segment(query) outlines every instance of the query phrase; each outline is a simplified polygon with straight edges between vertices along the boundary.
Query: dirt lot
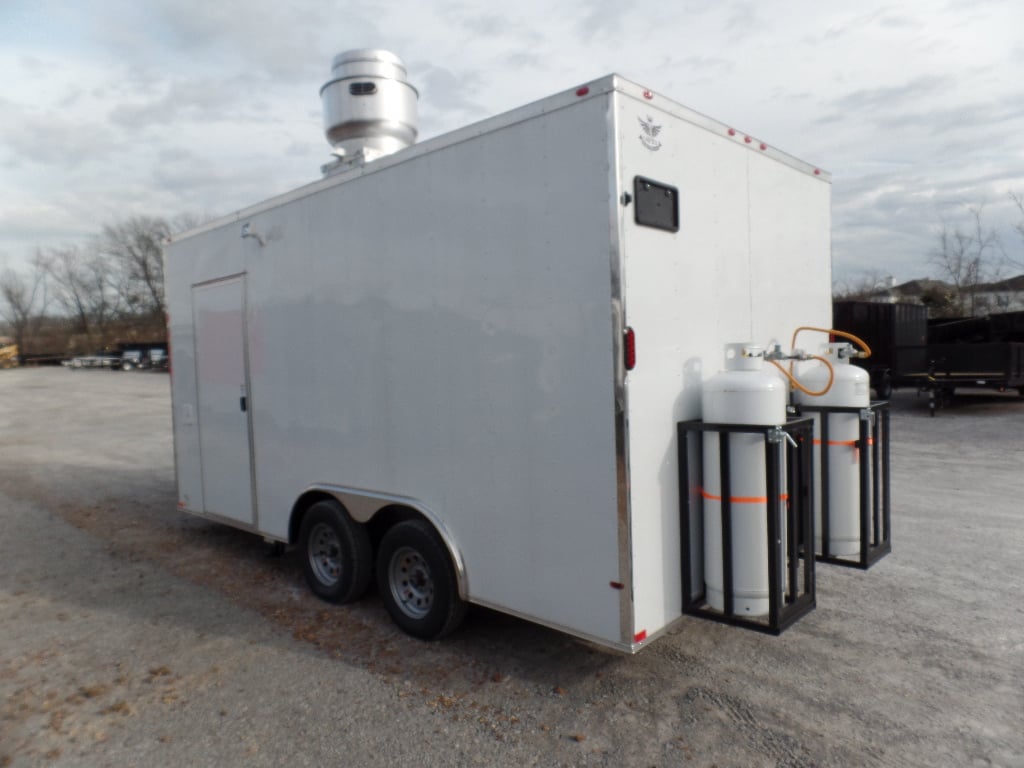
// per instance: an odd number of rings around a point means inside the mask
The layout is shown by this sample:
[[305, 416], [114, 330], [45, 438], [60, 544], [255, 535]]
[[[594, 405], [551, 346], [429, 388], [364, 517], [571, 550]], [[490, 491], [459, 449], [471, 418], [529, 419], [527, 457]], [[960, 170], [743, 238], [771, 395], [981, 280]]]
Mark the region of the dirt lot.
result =
[[818, 566], [818, 608], [778, 639], [689, 618], [636, 657], [614, 655], [529, 623], [477, 609], [448, 641], [424, 645], [394, 630], [376, 595], [352, 607], [330, 607], [307, 594], [295, 554], [273, 559], [258, 538], [176, 513], [167, 378], [164, 374], [41, 370], [0, 371], [0, 766], [455, 765], [766, 766], [1024, 766], [1024, 399], [978, 394], [933, 419], [913, 394], [897, 393], [893, 412], [894, 553], [867, 572]]

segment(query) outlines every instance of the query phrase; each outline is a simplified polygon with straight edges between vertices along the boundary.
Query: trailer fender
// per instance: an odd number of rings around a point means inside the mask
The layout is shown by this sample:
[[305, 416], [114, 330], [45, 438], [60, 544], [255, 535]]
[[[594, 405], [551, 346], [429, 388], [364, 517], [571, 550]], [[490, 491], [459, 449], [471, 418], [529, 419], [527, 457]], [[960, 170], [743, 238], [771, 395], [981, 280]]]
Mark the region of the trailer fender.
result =
[[[315, 484], [306, 488], [293, 506], [290, 526], [293, 533], [297, 532], [300, 524], [299, 513], [303, 511], [318, 497], [330, 496], [343, 505], [352, 519], [358, 523], [367, 524], [384, 508], [403, 507], [422, 517], [433, 526], [443, 541], [451, 559], [457, 579], [459, 598], [469, 601], [469, 586], [463, 558], [454, 538], [441, 520], [439, 515], [422, 502], [414, 498], [394, 495], [330, 484]], [[289, 539], [296, 540], [293, 534]]]

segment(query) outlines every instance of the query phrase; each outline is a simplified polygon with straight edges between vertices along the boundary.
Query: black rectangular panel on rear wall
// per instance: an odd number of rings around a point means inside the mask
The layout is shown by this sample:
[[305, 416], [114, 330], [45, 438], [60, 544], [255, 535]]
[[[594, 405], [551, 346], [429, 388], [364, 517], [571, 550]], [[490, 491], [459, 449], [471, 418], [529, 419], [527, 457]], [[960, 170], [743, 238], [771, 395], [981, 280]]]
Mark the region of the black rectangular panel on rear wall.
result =
[[634, 180], [635, 220], [636, 224], [675, 232], [679, 230], [678, 188], [642, 177], [636, 176]]

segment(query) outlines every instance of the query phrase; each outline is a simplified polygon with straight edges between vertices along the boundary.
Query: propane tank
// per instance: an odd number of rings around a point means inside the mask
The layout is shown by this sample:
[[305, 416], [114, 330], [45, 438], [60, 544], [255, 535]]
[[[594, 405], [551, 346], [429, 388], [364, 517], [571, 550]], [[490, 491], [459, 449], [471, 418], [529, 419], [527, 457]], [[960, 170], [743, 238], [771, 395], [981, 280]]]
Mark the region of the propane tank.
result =
[[[734, 433], [729, 435], [728, 457], [730, 474], [733, 608], [735, 614], [753, 617], [766, 615], [769, 610], [767, 504], [767, 473], [763, 435]], [[725, 368], [704, 383], [702, 397], [703, 421], [707, 423], [779, 426], [786, 422], [786, 386], [780, 377], [764, 366], [764, 349], [748, 343], [726, 345]], [[703, 434], [703, 492], [705, 585], [707, 602], [713, 609], [725, 610], [721, 522], [722, 492], [718, 433], [708, 431]], [[778, 530], [784, 531], [782, 520]]]
[[[857, 444], [859, 437], [859, 415], [855, 413], [814, 414], [814, 473], [821, 478], [822, 458], [828, 462], [829, 484], [828, 501], [829, 547], [829, 555], [856, 555], [860, 553], [860, 461], [871, 461], [870, 445], [862, 456]], [[796, 390], [795, 397], [796, 403], [810, 406], [867, 408], [869, 404], [869, 374], [862, 368], [848, 364], [853, 352], [852, 345], [844, 342], [828, 344], [824, 353], [833, 367], [833, 382], [828, 391], [818, 397]], [[800, 376], [800, 382], [810, 391], [819, 391], [827, 385], [829, 371], [823, 366], [817, 366]], [[818, 551], [822, 552], [822, 493], [815, 493], [816, 544]], [[821, 439], [821, 420], [824, 416], [828, 419], [828, 445], [823, 445]]]

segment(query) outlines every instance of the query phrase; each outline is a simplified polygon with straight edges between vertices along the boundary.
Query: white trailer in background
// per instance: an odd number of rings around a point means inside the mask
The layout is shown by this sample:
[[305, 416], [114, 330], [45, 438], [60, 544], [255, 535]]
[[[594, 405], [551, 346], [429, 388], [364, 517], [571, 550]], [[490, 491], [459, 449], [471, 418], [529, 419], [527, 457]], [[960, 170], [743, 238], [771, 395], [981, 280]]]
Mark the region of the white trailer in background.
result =
[[702, 563], [682, 551], [675, 423], [700, 417], [702, 382], [720, 369], [725, 343], [749, 340], [786, 346], [795, 326], [830, 323], [830, 178], [826, 173], [621, 77], [610, 76], [369, 162], [338, 162], [324, 179], [191, 231], [166, 248], [166, 284], [173, 358], [173, 418], [180, 508], [302, 548], [307, 578], [318, 595], [341, 601], [357, 599], [375, 574], [388, 611], [405, 630], [423, 637], [439, 637], [454, 628], [466, 602], [487, 606], [615, 648], [634, 652], [682, 616], [682, 567], [702, 584]]

